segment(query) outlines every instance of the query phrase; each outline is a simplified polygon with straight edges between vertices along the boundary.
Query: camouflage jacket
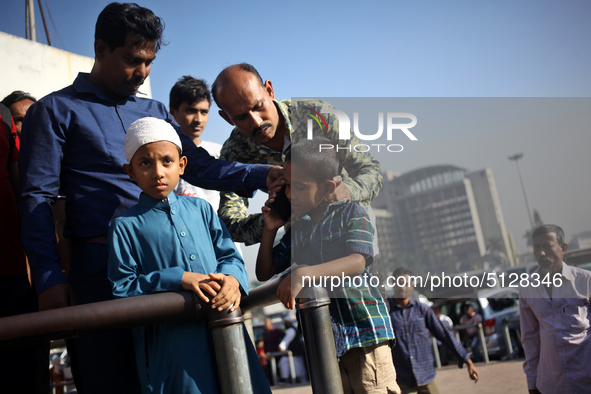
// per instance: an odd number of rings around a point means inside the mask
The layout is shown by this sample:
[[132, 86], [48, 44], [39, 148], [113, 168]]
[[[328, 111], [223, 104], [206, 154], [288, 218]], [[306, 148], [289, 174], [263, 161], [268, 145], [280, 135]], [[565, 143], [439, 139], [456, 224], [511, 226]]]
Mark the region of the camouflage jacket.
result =
[[[358, 203], [366, 209], [382, 187], [381, 168], [379, 162], [373, 157], [369, 153], [340, 148], [338, 154], [341, 167], [341, 175], [350, 193], [352, 201]], [[260, 242], [264, 225], [262, 214], [246, 214], [249, 204], [247, 198], [240, 197], [234, 193], [222, 193], [218, 214], [227, 227], [236, 242], [244, 242], [247, 246]], [[250, 139], [235, 128], [223, 145], [220, 155], [220, 159], [251, 164], [283, 165], [288, 141], [283, 152], [278, 152]], [[280, 121], [284, 121], [289, 132], [290, 142], [295, 143], [307, 137], [307, 123], [310, 112], [302, 109], [309, 108], [319, 112], [321, 108], [332, 108], [328, 103], [318, 100], [298, 100], [292, 106], [292, 100], [274, 101], [280, 113]], [[354, 146], [361, 143], [354, 134], [350, 140], [338, 140], [338, 118], [332, 114], [323, 114], [329, 129], [327, 131], [324, 122], [313, 122], [313, 136], [323, 136], [331, 140], [335, 146], [344, 147], [349, 145]]]

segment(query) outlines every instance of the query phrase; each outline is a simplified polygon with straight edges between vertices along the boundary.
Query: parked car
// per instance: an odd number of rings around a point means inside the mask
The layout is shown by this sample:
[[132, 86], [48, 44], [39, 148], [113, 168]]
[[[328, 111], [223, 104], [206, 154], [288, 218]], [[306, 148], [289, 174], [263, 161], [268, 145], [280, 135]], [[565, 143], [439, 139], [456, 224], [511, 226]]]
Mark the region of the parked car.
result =
[[590, 271], [591, 271], [591, 262], [587, 263], [584, 263], [576, 267], [583, 269]]
[[[497, 268], [486, 270], [477, 270], [451, 274], [446, 274], [434, 275], [427, 283], [424, 290], [425, 294], [431, 299], [440, 299], [463, 298], [476, 297], [476, 291], [490, 289], [496, 289], [500, 288], [499, 274], [500, 270]], [[439, 277], [439, 281], [435, 281], [435, 277]]]
[[[459, 320], [464, 311], [463, 307], [465, 303], [471, 304], [475, 312], [482, 316], [484, 334], [489, 357], [493, 357], [502, 358], [506, 356], [507, 350], [503, 329], [503, 318], [519, 317], [519, 303], [518, 290], [513, 288], [495, 288], [493, 289], [476, 289], [476, 294], [471, 297], [441, 299], [433, 300], [434, 305], [441, 306], [442, 313], [450, 317], [455, 325], [459, 325]], [[513, 322], [508, 324], [513, 350], [513, 358], [520, 357], [523, 353], [520, 341], [520, 326], [519, 322]]]
[[591, 248], [584, 248], [582, 249], [568, 250], [564, 257], [564, 261], [569, 265], [574, 266], [580, 266], [584, 265], [591, 264]]

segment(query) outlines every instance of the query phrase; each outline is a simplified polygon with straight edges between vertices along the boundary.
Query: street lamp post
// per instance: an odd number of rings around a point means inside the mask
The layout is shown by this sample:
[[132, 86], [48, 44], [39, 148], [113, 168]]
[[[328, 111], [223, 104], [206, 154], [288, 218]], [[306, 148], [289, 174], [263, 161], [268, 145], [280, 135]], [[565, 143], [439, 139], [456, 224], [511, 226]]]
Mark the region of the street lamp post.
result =
[[529, 219], [530, 219], [531, 228], [534, 229], [535, 223], [534, 225], [534, 221], [530, 207], [522, 175], [518, 161], [523, 157], [523, 153], [518, 153], [508, 157], [509, 160], [517, 162], [516, 163], [518, 172], [523, 192], [527, 209]]

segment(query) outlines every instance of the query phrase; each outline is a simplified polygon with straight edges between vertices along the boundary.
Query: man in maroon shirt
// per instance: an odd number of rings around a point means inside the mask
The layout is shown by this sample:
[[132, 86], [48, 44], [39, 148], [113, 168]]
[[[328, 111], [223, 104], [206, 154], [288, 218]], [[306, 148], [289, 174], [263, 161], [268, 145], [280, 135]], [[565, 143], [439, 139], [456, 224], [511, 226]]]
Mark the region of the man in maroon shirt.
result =
[[[37, 311], [37, 297], [29, 282], [25, 254], [19, 240], [19, 224], [17, 211], [16, 198], [18, 173], [17, 166], [18, 154], [20, 146], [15, 125], [7, 107], [0, 103], [0, 163], [0, 250], [2, 254], [0, 261], [0, 317], [7, 317]], [[27, 346], [14, 349], [6, 349], [0, 350], [0, 379], [3, 388], [6, 392], [49, 393], [49, 351], [48, 344]]]

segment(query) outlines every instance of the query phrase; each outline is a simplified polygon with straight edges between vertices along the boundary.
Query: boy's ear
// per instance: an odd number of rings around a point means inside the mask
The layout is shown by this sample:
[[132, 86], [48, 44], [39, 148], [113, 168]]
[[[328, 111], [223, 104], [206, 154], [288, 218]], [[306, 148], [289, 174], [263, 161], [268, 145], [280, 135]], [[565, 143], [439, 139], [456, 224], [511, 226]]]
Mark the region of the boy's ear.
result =
[[324, 193], [325, 196], [329, 194], [333, 194], [336, 188], [336, 183], [334, 180], [330, 179], [323, 182], [322, 187], [324, 187], [325, 188]]
[[133, 171], [133, 167], [129, 164], [124, 164], [123, 167], [124, 171], [127, 173], [130, 178], [130, 180], [135, 181], [136, 179], [135, 175]]
[[176, 118], [177, 110], [176, 110], [173, 108], [171, 108], [170, 110], [170, 114], [175, 118], [176, 121]]
[[181, 156], [179, 162], [179, 175], [183, 175], [187, 164], [188, 160], [186, 156]]

